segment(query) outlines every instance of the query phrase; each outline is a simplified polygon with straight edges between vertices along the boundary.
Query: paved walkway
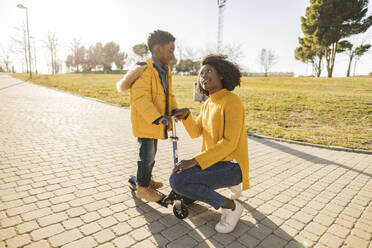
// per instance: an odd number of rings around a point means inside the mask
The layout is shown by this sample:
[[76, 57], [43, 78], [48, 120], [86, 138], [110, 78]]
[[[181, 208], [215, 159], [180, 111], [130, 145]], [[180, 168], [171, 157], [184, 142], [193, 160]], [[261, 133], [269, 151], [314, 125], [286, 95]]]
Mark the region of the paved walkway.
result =
[[[137, 142], [132, 136], [128, 109], [117, 107], [13, 79], [4, 74], [0, 75], [0, 247], [142, 247], [228, 247], [232, 248], [247, 247], [340, 247], [371, 248], [372, 226], [372, 155], [327, 150], [254, 138], [249, 138], [249, 150], [251, 165], [251, 187], [240, 199], [246, 209], [235, 231], [229, 234], [217, 234], [213, 228], [220, 216], [219, 212], [202, 203], [191, 206], [189, 219], [179, 220], [172, 213], [172, 208], [165, 209], [153, 203], [147, 204], [133, 197], [126, 183], [129, 175], [136, 172]], [[155, 177], [162, 179], [168, 186], [162, 190], [169, 193], [168, 177], [172, 168], [172, 155], [171, 144], [167, 141], [161, 141], [157, 156], [157, 164], [154, 170]], [[200, 140], [190, 140], [179, 123], [179, 158], [189, 158], [199, 150]], [[225, 189], [222, 194], [230, 194]]]

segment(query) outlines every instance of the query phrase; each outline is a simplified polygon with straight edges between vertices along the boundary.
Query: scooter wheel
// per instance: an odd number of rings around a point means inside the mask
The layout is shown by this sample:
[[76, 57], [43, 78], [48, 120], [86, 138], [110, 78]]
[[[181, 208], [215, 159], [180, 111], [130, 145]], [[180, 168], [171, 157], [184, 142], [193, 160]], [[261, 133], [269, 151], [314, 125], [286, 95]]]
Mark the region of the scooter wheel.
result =
[[180, 219], [183, 219], [187, 217], [188, 215], [188, 211], [187, 207], [183, 204], [178, 203], [173, 206], [173, 212], [176, 217]]

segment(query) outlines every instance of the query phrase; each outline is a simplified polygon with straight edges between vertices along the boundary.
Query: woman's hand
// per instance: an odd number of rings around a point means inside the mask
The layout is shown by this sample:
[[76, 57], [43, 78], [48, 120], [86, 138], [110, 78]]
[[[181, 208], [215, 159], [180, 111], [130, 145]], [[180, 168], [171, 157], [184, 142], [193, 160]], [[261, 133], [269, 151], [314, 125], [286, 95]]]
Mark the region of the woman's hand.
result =
[[177, 163], [177, 164], [173, 170], [173, 173], [181, 174], [180, 173], [195, 166], [198, 164], [196, 160], [193, 158], [194, 159], [187, 160], [183, 160]]
[[172, 111], [172, 115], [177, 119], [175, 120], [186, 119], [190, 113], [190, 110], [187, 108], [183, 108], [181, 109], [175, 109]]

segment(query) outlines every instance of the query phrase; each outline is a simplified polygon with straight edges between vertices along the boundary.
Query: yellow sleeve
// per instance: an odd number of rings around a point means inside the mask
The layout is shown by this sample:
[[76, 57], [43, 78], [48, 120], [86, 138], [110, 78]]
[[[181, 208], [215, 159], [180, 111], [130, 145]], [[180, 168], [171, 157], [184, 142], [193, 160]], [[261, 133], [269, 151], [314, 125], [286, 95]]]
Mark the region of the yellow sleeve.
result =
[[196, 120], [193, 117], [191, 113], [189, 115], [187, 119], [182, 121], [183, 124], [191, 139], [192, 138], [196, 138], [201, 136], [202, 132], [202, 126], [201, 117], [203, 112], [203, 108], [204, 104], [203, 104], [199, 115]]
[[244, 108], [239, 98], [232, 98], [231, 101], [233, 101], [225, 105], [224, 110], [224, 128], [223, 137], [212, 147], [200, 153], [194, 157], [197, 161], [200, 166], [203, 170], [216, 163], [222, 160], [233, 152], [237, 147], [239, 142], [240, 136], [244, 129], [244, 119], [245, 117]]
[[140, 77], [134, 83], [131, 88], [132, 106], [136, 108], [146, 122], [151, 123], [162, 115], [158, 110], [154, 104], [152, 100], [151, 89], [152, 77], [150, 69], [146, 69]]

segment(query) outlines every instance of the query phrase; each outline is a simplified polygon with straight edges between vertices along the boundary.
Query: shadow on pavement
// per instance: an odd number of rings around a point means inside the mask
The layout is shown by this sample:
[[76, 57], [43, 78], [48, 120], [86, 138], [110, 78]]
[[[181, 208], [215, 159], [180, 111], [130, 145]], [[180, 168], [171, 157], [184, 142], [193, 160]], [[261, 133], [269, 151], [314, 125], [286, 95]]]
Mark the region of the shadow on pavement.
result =
[[215, 224], [220, 220], [220, 213], [207, 207], [205, 203], [197, 202], [189, 206], [189, 216], [183, 220], [177, 219], [173, 214], [171, 205], [167, 209], [154, 203], [147, 203], [135, 197], [135, 193], [131, 192], [138, 212], [143, 215], [147, 222], [147, 229], [151, 232], [154, 243], [159, 247], [176, 248], [193, 247], [197, 246], [198, 248], [207, 247], [226, 247], [232, 245], [233, 242], [238, 242], [240, 246], [252, 248], [258, 247], [262, 248], [283, 247], [290, 243], [290, 247], [299, 248], [307, 247], [297, 241], [293, 237], [256, 209], [247, 203], [242, 202], [245, 209], [241, 219], [233, 232], [226, 234], [217, 233], [214, 229]]
[[297, 150], [269, 140], [257, 138], [254, 140], [262, 144], [281, 151], [295, 156], [308, 161], [319, 164], [332, 165], [336, 165], [345, 169], [349, 170], [365, 175], [372, 178], [372, 174], [356, 169], [349, 167], [339, 163], [335, 162], [310, 154]]

